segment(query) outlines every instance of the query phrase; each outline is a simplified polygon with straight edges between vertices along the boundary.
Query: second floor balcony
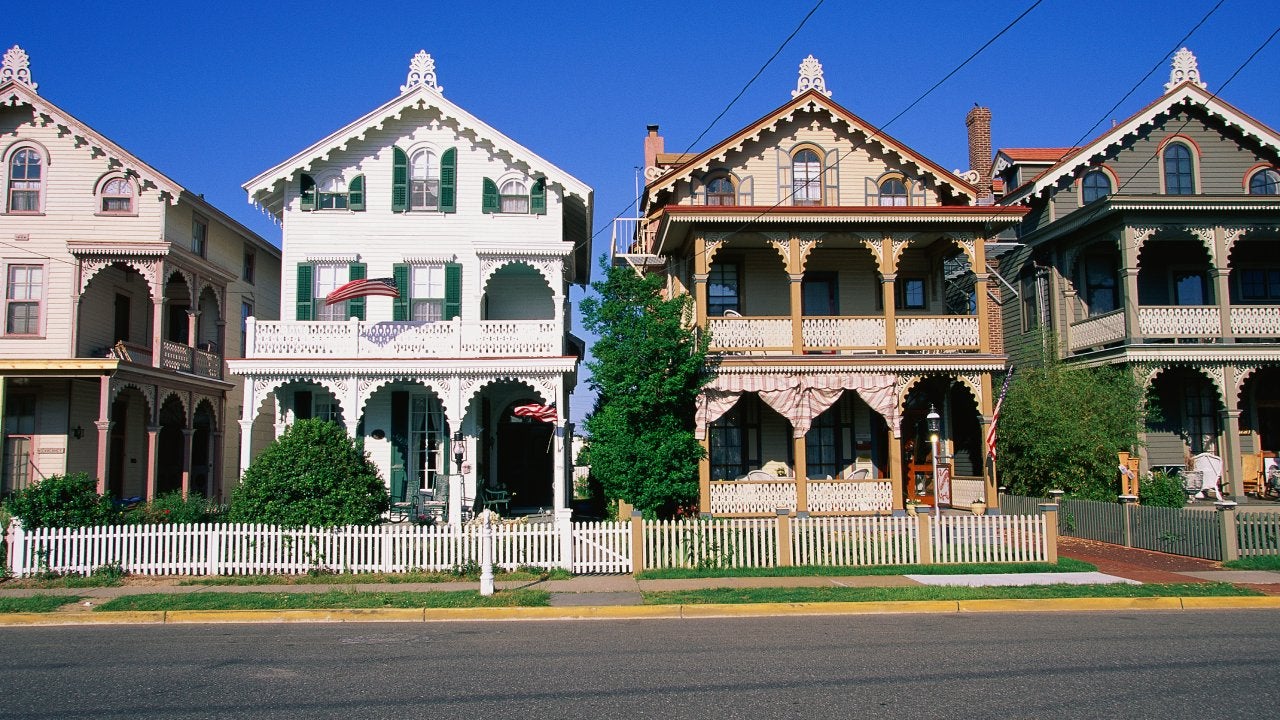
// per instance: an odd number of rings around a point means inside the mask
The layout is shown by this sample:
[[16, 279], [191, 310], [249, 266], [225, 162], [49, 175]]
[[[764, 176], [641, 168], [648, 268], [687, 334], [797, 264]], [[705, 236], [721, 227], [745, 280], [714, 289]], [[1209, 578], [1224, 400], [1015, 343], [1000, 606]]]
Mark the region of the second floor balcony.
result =
[[892, 319], [894, 342], [889, 342], [889, 321], [883, 316], [829, 316], [800, 318], [800, 335], [795, 334], [791, 317], [759, 317], [731, 316], [708, 319], [709, 349], [713, 352], [740, 353], [817, 354], [850, 354], [900, 352], [978, 352], [981, 348], [980, 324], [976, 316], [900, 316]]
[[465, 323], [459, 319], [435, 322], [415, 321], [259, 321], [249, 317], [246, 327], [246, 358], [367, 358], [390, 359], [489, 357], [552, 357], [566, 355], [566, 338], [562, 324], [554, 320], [496, 320]]

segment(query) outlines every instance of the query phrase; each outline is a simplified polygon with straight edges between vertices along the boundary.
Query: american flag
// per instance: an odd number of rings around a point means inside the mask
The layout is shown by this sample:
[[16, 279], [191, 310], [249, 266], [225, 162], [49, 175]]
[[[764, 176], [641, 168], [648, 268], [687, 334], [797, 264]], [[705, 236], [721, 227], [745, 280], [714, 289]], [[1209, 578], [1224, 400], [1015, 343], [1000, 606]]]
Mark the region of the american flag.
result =
[[529, 404], [527, 405], [518, 406], [513, 409], [514, 416], [527, 417], [540, 421], [550, 423], [555, 423], [557, 419], [557, 411], [554, 404], [550, 405]]
[[999, 418], [1002, 405], [1008, 390], [1011, 378], [1014, 372], [1014, 367], [1010, 366], [1009, 370], [1005, 377], [1001, 392], [995, 407], [991, 425], [986, 440], [987, 452], [994, 462], [997, 456], [996, 445], [997, 440], [996, 429]]
[[337, 288], [326, 296], [324, 303], [330, 305], [358, 297], [373, 296], [386, 296], [394, 298], [399, 297], [399, 294], [394, 279], [389, 277], [384, 278], [362, 279], [353, 280]]

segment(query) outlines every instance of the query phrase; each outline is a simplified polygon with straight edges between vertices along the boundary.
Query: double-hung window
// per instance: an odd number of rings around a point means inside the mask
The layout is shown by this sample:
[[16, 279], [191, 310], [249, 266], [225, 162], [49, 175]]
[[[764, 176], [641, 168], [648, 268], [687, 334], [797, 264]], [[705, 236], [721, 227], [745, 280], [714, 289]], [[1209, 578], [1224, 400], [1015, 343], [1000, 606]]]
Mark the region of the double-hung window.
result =
[[527, 214], [529, 210], [529, 197], [527, 189], [524, 183], [517, 180], [508, 180], [501, 185], [500, 192], [500, 212], [504, 214]]
[[736, 204], [735, 191], [732, 181], [727, 177], [722, 176], [713, 179], [708, 182], [706, 188], [706, 204], [714, 206], [731, 206]]
[[133, 210], [133, 191], [132, 184], [126, 178], [113, 178], [108, 180], [103, 184], [101, 192], [101, 212], [111, 214], [131, 214]]
[[711, 268], [708, 279], [708, 317], [715, 317], [722, 316], [728, 311], [741, 314], [740, 276], [740, 265], [736, 262], [718, 262]]
[[248, 354], [247, 343], [247, 319], [253, 315], [253, 306], [250, 302], [242, 302], [240, 323], [241, 341], [241, 356], [246, 358]]
[[927, 304], [925, 280], [921, 278], [904, 277], [896, 282], [898, 294], [897, 303], [897, 309], [925, 309]]
[[443, 265], [411, 266], [411, 319], [417, 321], [427, 321], [432, 322], [444, 319], [443, 313], [445, 296], [445, 269]]
[[321, 179], [318, 189], [318, 209], [346, 209], [348, 205], [348, 188], [341, 177], [336, 175]]
[[1172, 142], [1166, 146], [1163, 152], [1165, 187], [1165, 194], [1172, 195], [1189, 195], [1195, 193], [1194, 170], [1192, 152], [1186, 145], [1180, 142]]
[[322, 321], [346, 320], [347, 302], [337, 302], [331, 305], [325, 305], [325, 298], [340, 286], [348, 282], [349, 269], [347, 265], [323, 264], [316, 264], [313, 269], [313, 296], [314, 319]]
[[207, 221], [198, 215], [194, 215], [192, 225], [192, 251], [201, 257], [206, 257], [207, 253], [207, 240], [208, 228]]
[[12, 213], [35, 213], [40, 211], [40, 199], [43, 177], [42, 169], [43, 165], [41, 156], [34, 148], [21, 148], [13, 155], [9, 169], [9, 198], [8, 211]]
[[904, 206], [908, 205], [908, 194], [906, 184], [902, 179], [896, 178], [891, 178], [884, 181], [879, 187], [879, 205], [884, 206]]
[[440, 174], [440, 168], [435, 154], [428, 150], [421, 150], [413, 154], [410, 165], [410, 186], [409, 201], [410, 209], [428, 209], [433, 210], [439, 208]]
[[792, 159], [793, 201], [793, 205], [800, 206], [814, 206], [822, 204], [822, 166], [819, 156], [814, 150], [804, 149], [796, 153]]
[[1085, 256], [1084, 270], [1085, 276], [1085, 299], [1088, 315], [1091, 317], [1111, 312], [1119, 308], [1118, 286], [1116, 269], [1119, 258], [1112, 253], [1096, 253]]
[[15, 335], [38, 335], [40, 331], [40, 317], [43, 289], [43, 266], [14, 264], [8, 267], [6, 294], [6, 334]]
[[36, 427], [36, 396], [29, 394], [10, 394], [6, 401], [3, 422], [3, 476], [0, 485], [0, 496], [23, 489], [29, 485], [32, 480], [32, 448]]

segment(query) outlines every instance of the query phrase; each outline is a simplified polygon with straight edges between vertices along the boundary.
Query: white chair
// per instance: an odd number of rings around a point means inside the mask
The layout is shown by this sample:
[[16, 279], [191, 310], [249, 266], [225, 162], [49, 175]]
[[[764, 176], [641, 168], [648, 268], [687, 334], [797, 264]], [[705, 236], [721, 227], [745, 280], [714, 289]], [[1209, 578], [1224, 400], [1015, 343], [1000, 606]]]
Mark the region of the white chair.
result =
[[484, 509], [502, 513], [509, 512], [510, 498], [510, 493], [504, 489], [485, 486], [481, 488], [481, 503]]
[[870, 474], [870, 470], [866, 468], [862, 468], [854, 471], [848, 478], [852, 480], [867, 480]]

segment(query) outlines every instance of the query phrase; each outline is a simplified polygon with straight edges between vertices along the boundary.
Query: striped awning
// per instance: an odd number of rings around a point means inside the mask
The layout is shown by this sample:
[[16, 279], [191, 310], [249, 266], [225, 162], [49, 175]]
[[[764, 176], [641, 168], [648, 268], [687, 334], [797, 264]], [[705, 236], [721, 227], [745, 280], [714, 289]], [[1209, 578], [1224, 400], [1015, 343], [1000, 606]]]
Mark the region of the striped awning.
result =
[[825, 373], [762, 372], [722, 374], [705, 387], [699, 399], [695, 430], [698, 439], [705, 439], [707, 427], [733, 408], [743, 393], [754, 393], [792, 424], [794, 438], [804, 437], [816, 417], [836, 403], [845, 391], [856, 392], [864, 402], [883, 417], [896, 438], [899, 434], [900, 414], [896, 393], [897, 375], [881, 373]]

